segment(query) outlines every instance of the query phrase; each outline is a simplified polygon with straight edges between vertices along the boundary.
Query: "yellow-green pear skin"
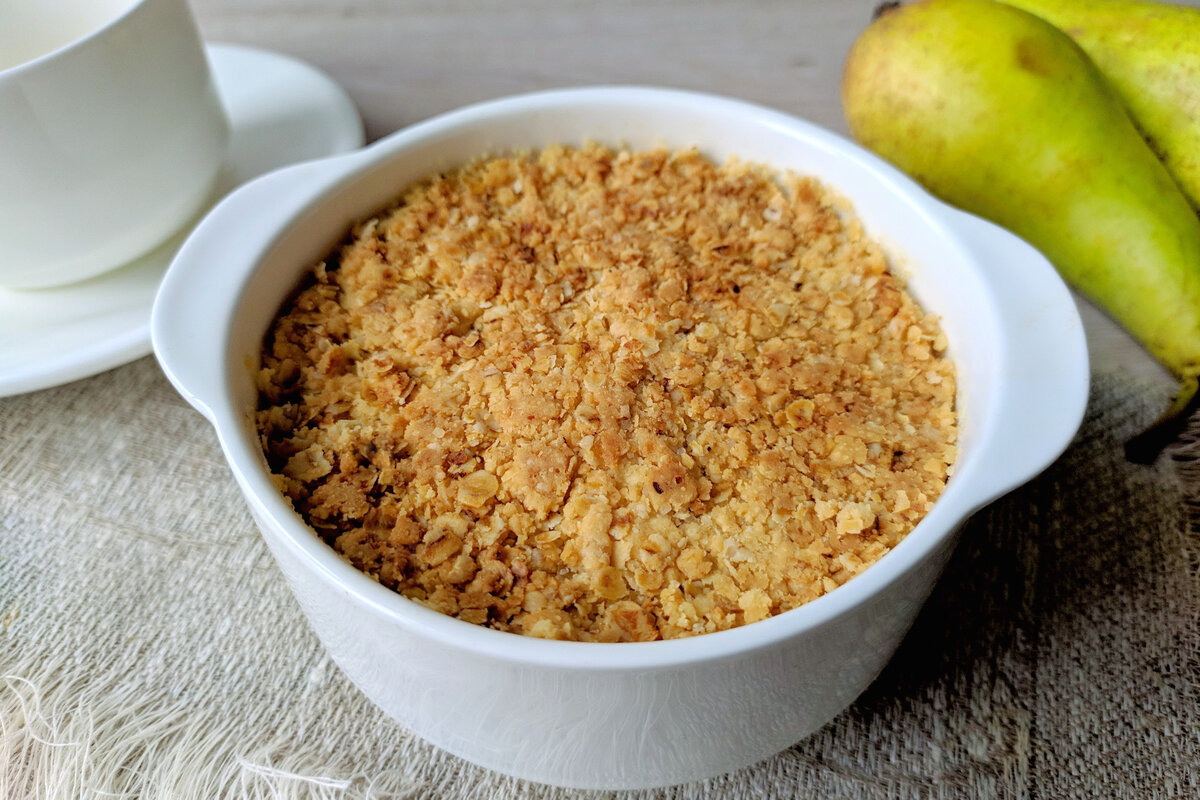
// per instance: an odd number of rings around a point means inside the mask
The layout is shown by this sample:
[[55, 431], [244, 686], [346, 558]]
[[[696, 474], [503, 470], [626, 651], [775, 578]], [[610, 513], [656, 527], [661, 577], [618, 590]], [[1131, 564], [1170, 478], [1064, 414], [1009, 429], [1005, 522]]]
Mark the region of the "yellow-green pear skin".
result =
[[1083, 48], [1120, 97], [1150, 145], [1172, 173], [1196, 209], [1200, 209], [1200, 8], [1138, 0], [1003, 0], [1009, 4], [1030, 11], [1067, 33]]
[[947, 202], [1007, 227], [1042, 251], [1069, 283], [1103, 307], [1181, 380], [1181, 400], [1193, 392], [1200, 369], [1200, 220], [1169, 173], [1140, 136], [1115, 93], [1076, 43], [1049, 23], [1025, 11], [991, 0], [923, 0], [884, 12], [854, 43], [843, 72], [843, 108], [853, 137], [902, 169]]

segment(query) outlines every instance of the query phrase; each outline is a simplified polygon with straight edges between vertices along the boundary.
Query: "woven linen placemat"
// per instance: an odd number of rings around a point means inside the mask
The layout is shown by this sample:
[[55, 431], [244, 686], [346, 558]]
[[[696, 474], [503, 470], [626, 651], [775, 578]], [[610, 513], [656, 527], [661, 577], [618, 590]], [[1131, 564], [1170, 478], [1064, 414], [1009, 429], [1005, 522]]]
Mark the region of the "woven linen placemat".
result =
[[[515, 780], [477, 768], [424, 743], [383, 716], [339, 674], [309, 630], [254, 528], [207, 423], [178, 397], [149, 358], [59, 389], [0, 401], [0, 798], [22, 798], [550, 798], [626, 795], [571, 792]], [[854, 705], [815, 735], [764, 763], [711, 781], [627, 795], [640, 798], [986, 798], [1200, 797], [1200, 538], [1189, 524], [1188, 490], [1200, 486], [1200, 471], [1183, 451], [1148, 468], [1123, 462], [1120, 443], [1151, 419], [1162, 396], [1107, 375], [1097, 375], [1084, 428], [1067, 454], [1040, 478], [981, 512], [969, 524], [943, 579], [890, 667]]]

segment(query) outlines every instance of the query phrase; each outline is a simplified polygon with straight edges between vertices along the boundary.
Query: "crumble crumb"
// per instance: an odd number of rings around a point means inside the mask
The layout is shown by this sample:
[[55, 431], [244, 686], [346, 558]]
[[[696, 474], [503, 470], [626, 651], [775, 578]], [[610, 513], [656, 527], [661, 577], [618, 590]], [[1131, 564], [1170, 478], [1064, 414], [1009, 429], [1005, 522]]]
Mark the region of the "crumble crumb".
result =
[[605, 642], [640, 641], [703, 634], [763, 619], [823, 595], [868, 567], [908, 534], [942, 492], [956, 453], [955, 375], [938, 322], [915, 305], [877, 247], [812, 179], [772, 174], [741, 162], [714, 165], [694, 150], [630, 152], [589, 145], [478, 161], [409, 189], [396, 207], [355, 227], [348, 242], [316, 268], [268, 332], [258, 379], [260, 440], [273, 471], [301, 516], [351, 564], [413, 601], [470, 622], [537, 637]]

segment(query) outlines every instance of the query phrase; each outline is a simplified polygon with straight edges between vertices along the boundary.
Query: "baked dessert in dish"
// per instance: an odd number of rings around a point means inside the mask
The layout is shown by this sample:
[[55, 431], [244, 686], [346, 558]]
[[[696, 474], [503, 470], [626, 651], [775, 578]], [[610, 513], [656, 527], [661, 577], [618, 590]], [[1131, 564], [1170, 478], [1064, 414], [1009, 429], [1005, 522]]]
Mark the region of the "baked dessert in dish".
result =
[[694, 150], [634, 152], [587, 145], [479, 160], [408, 189], [397, 206], [355, 227], [345, 244], [314, 269], [267, 333], [258, 377], [260, 441], [281, 489], [312, 528], [354, 566], [412, 600], [472, 623], [538, 637], [602, 642], [643, 641], [718, 631], [769, 617], [829, 592], [879, 559], [919, 522], [944, 488], [956, 454], [955, 374], [937, 320], [923, 312], [848, 211], [814, 181], [736, 162], [716, 165]]

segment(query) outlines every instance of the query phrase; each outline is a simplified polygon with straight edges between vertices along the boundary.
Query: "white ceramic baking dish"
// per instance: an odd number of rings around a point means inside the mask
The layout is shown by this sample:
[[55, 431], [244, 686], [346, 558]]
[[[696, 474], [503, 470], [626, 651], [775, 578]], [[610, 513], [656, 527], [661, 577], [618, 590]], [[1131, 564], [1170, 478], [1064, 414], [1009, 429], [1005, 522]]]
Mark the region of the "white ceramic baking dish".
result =
[[[229, 196], [200, 224], [172, 264], [153, 307], [152, 334], [156, 354], [174, 386], [213, 423], [233, 473], [287, 581], [318, 636], [348, 678], [393, 719], [430, 741], [479, 765], [541, 782], [589, 788], [647, 787], [704, 778], [766, 758], [815, 731], [852, 702], [879, 673], [909, 628], [955, 545], [959, 528], [972, 512], [1039, 473], [1061, 453], [1078, 427], [1087, 400], [1088, 364], [1082, 327], [1070, 294], [1045, 258], [1018, 237], [936, 201], [898, 171], [846, 140], [794, 117], [742, 102], [692, 93], [638, 88], [599, 88], [538, 93], [476, 105], [408, 128], [355, 153], [294, 166], [263, 177]], [[273, 316], [305, 272], [345, 236], [351, 224], [382, 209], [410, 183], [483, 154], [587, 140], [641, 147], [694, 145], [718, 161], [730, 155], [816, 176], [849, 200], [869, 234], [881, 242], [921, 303], [941, 317], [960, 376], [961, 453], [950, 485], [923, 522], [893, 551], [849, 583], [805, 606], [738, 629], [689, 639], [635, 644], [603, 644], [543, 641], [481, 628], [436, 613], [395, 594], [352, 568], [312, 533], [271, 482], [251, 418], [257, 400], [253, 380], [262, 338]]]

